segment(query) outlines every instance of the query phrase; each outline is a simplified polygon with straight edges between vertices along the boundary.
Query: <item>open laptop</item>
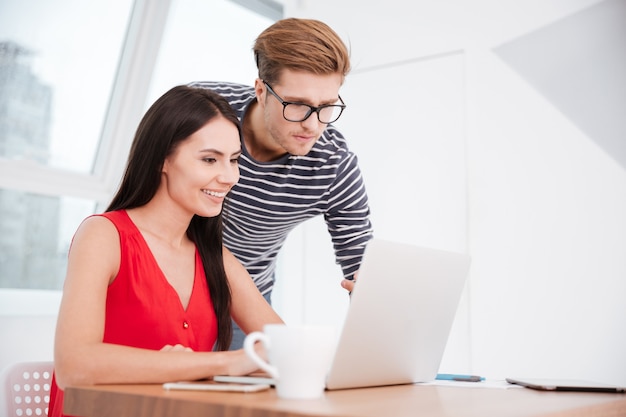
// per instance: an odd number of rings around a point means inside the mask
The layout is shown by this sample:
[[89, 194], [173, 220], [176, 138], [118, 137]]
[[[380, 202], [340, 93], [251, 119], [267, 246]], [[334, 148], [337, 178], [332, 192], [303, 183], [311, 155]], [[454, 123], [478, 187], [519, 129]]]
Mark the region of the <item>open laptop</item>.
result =
[[[328, 390], [413, 383], [431, 381], [435, 379], [446, 345], [469, 268], [469, 259], [468, 255], [420, 247], [403, 243], [374, 239], [368, 243], [347, 314], [338, 341], [334, 358], [327, 376], [326, 386]], [[239, 382], [272, 382], [268, 379], [253, 377], [221, 377], [215, 377], [216, 381]]]
[[469, 257], [462, 254], [420, 247], [408, 244], [374, 239], [367, 246], [332, 364], [327, 377], [327, 389], [336, 389], [399, 384], [431, 381], [436, 377], [454, 319], [469, 267]]

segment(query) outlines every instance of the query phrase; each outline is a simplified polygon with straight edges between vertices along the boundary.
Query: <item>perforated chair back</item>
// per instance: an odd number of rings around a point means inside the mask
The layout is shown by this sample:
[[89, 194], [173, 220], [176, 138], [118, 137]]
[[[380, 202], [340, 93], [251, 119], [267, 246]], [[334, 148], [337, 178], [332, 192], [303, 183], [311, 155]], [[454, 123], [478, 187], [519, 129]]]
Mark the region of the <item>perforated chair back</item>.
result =
[[48, 406], [50, 399], [50, 391], [53, 368], [53, 362], [22, 362], [11, 365], [4, 373], [5, 377], [4, 384], [5, 398], [7, 406], [7, 417], [33, 417], [42, 416], [44, 417], [48, 415]]

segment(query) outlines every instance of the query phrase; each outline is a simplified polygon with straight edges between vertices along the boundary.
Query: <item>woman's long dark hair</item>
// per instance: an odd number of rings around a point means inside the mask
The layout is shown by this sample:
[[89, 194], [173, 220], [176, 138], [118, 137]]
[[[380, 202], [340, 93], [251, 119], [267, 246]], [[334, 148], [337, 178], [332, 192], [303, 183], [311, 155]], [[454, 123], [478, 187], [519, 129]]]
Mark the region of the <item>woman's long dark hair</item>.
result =
[[[106, 211], [130, 209], [142, 206], [149, 202], [155, 194], [161, 181], [161, 171], [166, 157], [172, 153], [179, 144], [216, 117], [222, 116], [233, 123], [240, 131], [239, 122], [236, 115], [226, 100], [218, 94], [206, 89], [177, 86], [168, 91], [155, 102], [146, 113], [140, 123], [134, 138], [125, 172], [119, 189]], [[224, 267], [222, 247], [222, 213], [217, 216], [208, 218], [194, 215], [187, 230], [187, 235], [195, 244], [201, 257], [218, 324], [218, 335], [216, 349], [221, 350], [228, 350], [232, 337], [232, 329], [230, 312], [231, 295]]]

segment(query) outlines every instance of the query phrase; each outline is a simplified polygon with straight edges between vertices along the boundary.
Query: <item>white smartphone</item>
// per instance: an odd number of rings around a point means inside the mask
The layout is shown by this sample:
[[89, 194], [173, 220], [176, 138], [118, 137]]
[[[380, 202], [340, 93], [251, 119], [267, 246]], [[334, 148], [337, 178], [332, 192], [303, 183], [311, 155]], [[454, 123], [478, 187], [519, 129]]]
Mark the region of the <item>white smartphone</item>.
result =
[[211, 391], [234, 392], [257, 392], [266, 390], [270, 388], [270, 384], [246, 384], [224, 383], [210, 381], [205, 382], [171, 382], [163, 384], [163, 388], [167, 390], [188, 390]]
[[212, 378], [216, 382], [230, 383], [247, 384], [260, 384], [275, 385], [274, 379], [270, 377], [250, 375], [244, 376], [233, 376], [221, 375], [217, 375]]

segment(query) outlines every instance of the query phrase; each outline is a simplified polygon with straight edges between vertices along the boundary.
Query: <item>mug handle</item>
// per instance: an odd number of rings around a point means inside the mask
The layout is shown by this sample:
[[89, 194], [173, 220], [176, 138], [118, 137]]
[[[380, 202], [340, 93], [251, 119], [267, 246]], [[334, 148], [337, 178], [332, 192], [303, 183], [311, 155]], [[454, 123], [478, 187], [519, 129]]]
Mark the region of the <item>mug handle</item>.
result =
[[269, 374], [272, 378], [277, 379], [279, 377], [277, 368], [270, 365], [266, 362], [259, 356], [254, 348], [254, 346], [257, 341], [261, 341], [264, 345], [267, 350], [271, 349], [270, 348], [270, 341], [267, 335], [260, 331], [256, 331], [247, 335], [244, 341], [243, 347], [245, 352], [249, 358], [263, 370]]

